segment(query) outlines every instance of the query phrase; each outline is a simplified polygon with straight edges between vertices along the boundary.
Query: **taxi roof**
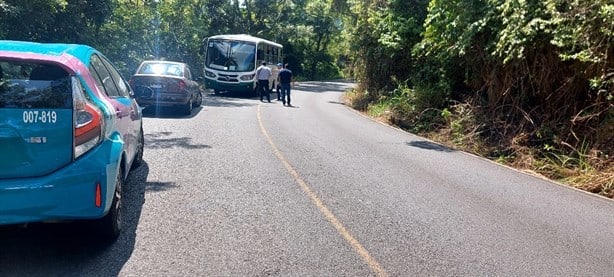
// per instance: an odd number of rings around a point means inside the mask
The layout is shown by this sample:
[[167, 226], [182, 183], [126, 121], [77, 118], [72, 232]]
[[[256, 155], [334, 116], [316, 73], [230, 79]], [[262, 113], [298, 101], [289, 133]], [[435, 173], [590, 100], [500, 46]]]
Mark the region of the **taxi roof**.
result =
[[51, 43], [43, 43], [23, 41], [5, 40], [0, 40], [0, 53], [5, 52], [12, 52], [13, 54], [22, 53], [28, 56], [34, 55], [39, 56], [56, 56], [58, 58], [67, 54], [76, 58], [85, 64], [88, 63], [91, 52], [96, 51], [93, 47], [85, 45], [79, 44]]

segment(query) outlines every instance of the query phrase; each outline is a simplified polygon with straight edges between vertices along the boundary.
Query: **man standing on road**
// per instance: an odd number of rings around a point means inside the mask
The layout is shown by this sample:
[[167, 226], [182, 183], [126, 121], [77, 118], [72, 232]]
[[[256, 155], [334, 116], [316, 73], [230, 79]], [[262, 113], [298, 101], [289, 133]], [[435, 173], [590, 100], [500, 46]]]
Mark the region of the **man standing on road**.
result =
[[277, 80], [276, 84], [277, 100], [277, 101], [281, 101], [282, 100], [281, 95], [281, 87], [279, 81], [278, 75], [281, 70], [282, 70], [283, 66], [282, 62], [277, 64], [277, 69], [274, 75], [277, 76], [276, 80]]
[[291, 70], [288, 69], [288, 64], [285, 64], [282, 70], [279, 72], [278, 77], [278, 82], [280, 83], [281, 89], [282, 99], [283, 105], [286, 105], [286, 101], [288, 106], [292, 106], [291, 103], [291, 99], [290, 95], [292, 78], [293, 75]]
[[268, 66], [267, 68], [267, 62], [263, 61], [261, 66], [257, 69], [256, 76], [256, 77], [258, 81], [258, 88], [260, 97], [260, 101], [263, 101], [263, 96], [267, 96], [267, 100], [270, 104], [269, 81], [269, 79], [272, 74], [271, 70]]

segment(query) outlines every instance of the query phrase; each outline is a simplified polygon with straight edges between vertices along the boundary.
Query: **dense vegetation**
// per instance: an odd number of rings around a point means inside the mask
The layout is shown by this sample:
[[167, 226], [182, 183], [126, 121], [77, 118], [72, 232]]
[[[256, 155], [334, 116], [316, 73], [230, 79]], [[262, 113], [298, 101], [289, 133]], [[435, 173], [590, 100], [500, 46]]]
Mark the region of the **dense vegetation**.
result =
[[603, 195], [614, 196], [614, 163], [612, 158], [614, 143], [614, 4], [609, 0], [251, 0], [0, 0], [0, 39], [85, 43], [100, 49], [129, 76], [143, 59], [161, 58], [188, 62], [200, 74], [202, 57], [199, 53], [203, 37], [227, 33], [245, 33], [274, 40], [285, 45], [286, 60], [301, 79], [313, 80], [346, 77], [355, 78], [360, 86], [348, 96], [352, 105], [404, 128], [504, 163], [532, 170]]
[[354, 68], [362, 86], [353, 97], [354, 104], [375, 114], [387, 114], [387, 119], [404, 128], [445, 141], [455, 146], [509, 164], [534, 171], [610, 197], [614, 196], [614, 165], [612, 157], [614, 140], [614, 2], [607, 0], [584, 1], [576, 0], [389, 0], [385, 1], [355, 1], [351, 16], [354, 28], [351, 40], [357, 54], [352, 58], [357, 64], [366, 65]]

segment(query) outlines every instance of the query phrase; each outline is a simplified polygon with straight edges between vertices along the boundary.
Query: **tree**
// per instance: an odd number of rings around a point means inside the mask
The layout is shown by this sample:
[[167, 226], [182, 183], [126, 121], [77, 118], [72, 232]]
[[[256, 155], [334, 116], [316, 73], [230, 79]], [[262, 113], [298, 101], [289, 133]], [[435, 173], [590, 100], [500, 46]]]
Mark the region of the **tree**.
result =
[[29, 40], [45, 42], [61, 42], [84, 43], [90, 40], [112, 12], [113, 8], [112, 0], [89, 1], [69, 0], [5, 0], [0, 3], [0, 32], [1, 37], [17, 40]]
[[349, 35], [351, 53], [350, 55], [357, 65], [356, 70], [357, 77], [364, 90], [369, 91], [374, 100], [379, 98], [380, 92], [393, 90], [397, 84], [405, 82], [412, 75], [414, 60], [412, 49], [421, 39], [420, 35], [423, 29], [423, 24], [426, 13], [427, 0], [414, 0], [410, 1], [398, 0], [349, 1], [351, 8], [346, 31]]

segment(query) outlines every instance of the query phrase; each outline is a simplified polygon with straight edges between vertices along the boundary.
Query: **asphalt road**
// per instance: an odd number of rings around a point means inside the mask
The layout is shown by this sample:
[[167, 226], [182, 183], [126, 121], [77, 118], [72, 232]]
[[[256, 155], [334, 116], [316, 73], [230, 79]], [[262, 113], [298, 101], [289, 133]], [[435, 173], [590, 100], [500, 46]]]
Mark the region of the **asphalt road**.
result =
[[341, 103], [342, 92], [351, 84], [340, 82], [322, 83], [300, 83], [293, 91], [293, 107], [285, 107], [275, 99], [270, 103], [229, 95], [207, 95], [204, 105], [187, 118], [168, 111], [149, 114], [144, 123], [146, 135], [145, 163], [130, 175], [127, 188], [124, 232], [116, 243], [110, 246], [102, 245], [76, 224], [56, 224], [34, 225], [27, 229], [0, 229], [0, 276], [408, 276], [614, 276], [614, 201], [558, 185], [434, 143], [365, 118]]

